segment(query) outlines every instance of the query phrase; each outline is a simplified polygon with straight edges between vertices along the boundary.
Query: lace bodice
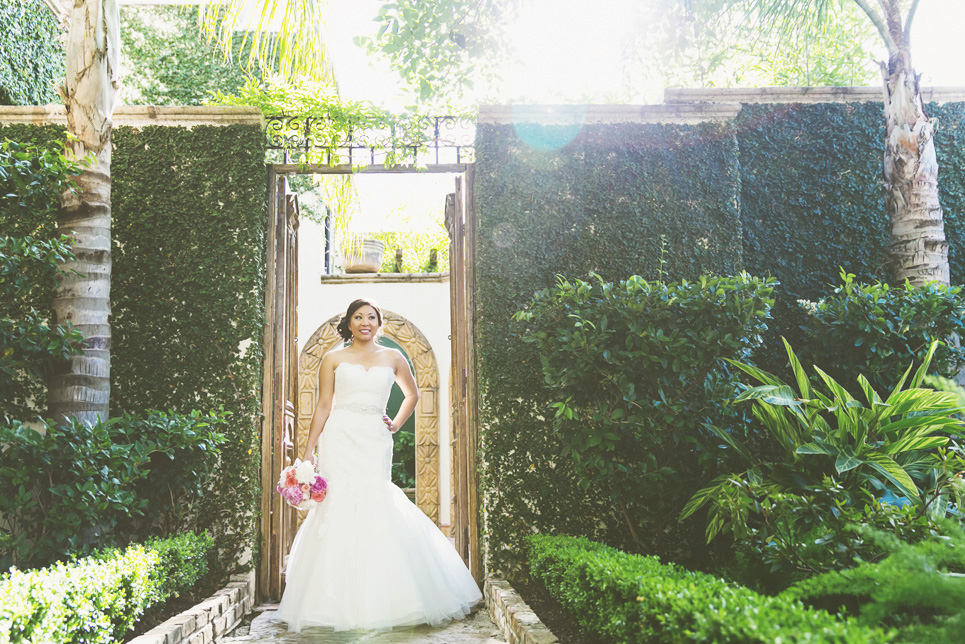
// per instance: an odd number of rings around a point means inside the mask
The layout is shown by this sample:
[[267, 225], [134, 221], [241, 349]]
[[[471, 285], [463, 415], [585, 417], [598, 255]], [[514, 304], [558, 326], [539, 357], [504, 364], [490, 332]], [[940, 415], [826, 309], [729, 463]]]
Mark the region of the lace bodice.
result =
[[343, 362], [336, 366], [334, 392], [334, 410], [380, 415], [384, 413], [387, 401], [395, 378], [394, 368], [386, 366], [375, 366], [367, 368], [359, 364]]

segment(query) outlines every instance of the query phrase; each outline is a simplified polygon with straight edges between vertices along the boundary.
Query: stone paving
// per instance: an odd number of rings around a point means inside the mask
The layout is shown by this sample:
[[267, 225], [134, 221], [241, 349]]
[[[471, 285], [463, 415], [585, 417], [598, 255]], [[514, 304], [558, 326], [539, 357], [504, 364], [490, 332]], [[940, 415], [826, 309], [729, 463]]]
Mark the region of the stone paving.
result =
[[424, 625], [413, 627], [397, 628], [391, 631], [349, 631], [335, 632], [330, 629], [318, 628], [306, 628], [300, 633], [289, 633], [285, 624], [273, 620], [274, 607], [259, 607], [260, 611], [247, 629], [241, 627], [233, 634], [218, 641], [224, 644], [389, 644], [414, 643], [423, 644], [500, 644], [505, 642], [484, 606], [480, 605], [466, 620], [452, 622], [446, 626], [434, 627]]

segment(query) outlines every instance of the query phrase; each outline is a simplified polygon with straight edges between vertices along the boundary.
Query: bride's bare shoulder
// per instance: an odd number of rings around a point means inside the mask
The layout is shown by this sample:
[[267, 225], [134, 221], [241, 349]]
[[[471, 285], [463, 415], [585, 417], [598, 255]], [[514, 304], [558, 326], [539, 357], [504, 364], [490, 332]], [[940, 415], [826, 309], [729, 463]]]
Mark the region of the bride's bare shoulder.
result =
[[334, 370], [345, 358], [345, 350], [343, 347], [339, 347], [328, 352], [323, 357], [320, 368]]

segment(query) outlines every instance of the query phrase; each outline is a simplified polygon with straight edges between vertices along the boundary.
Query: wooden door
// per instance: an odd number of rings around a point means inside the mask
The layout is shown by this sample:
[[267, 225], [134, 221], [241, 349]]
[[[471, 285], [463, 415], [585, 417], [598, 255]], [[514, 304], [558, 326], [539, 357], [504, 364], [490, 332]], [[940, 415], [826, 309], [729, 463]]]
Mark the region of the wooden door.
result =
[[477, 448], [478, 444], [477, 405], [475, 371], [473, 297], [474, 275], [474, 244], [475, 222], [472, 201], [473, 171], [470, 165], [464, 177], [456, 177], [455, 190], [447, 200], [447, 222], [450, 232], [450, 278], [452, 361], [450, 374], [452, 451], [454, 494], [453, 534], [457, 551], [466, 563], [477, 582], [482, 582], [482, 563], [479, 537]]
[[297, 414], [297, 290], [298, 224], [299, 213], [297, 196], [290, 193], [286, 176], [276, 175], [272, 168], [269, 175], [273, 192], [270, 204], [270, 220], [267, 266], [265, 354], [263, 386], [261, 544], [258, 580], [259, 600], [279, 601], [284, 588], [284, 563], [296, 531], [296, 514], [274, 490], [282, 469], [293, 463], [296, 456], [295, 429]]

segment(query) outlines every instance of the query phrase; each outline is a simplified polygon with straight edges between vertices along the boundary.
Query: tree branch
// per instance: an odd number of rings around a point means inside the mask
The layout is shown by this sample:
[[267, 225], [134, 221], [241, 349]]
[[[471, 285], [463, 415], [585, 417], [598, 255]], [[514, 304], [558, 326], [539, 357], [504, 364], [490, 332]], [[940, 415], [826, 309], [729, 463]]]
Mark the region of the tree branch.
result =
[[920, 0], [913, 0], [913, 2], [908, 13], [904, 28], [904, 37], [906, 43], [910, 43], [911, 28]]
[[[868, 0], [853, 0], [869, 18], [876, 28], [888, 49], [889, 54], [896, 53], [898, 50], [897, 44], [893, 40], [883, 17], [869, 5]], [[879, 4], [882, 4], [883, 0], [878, 0]]]

